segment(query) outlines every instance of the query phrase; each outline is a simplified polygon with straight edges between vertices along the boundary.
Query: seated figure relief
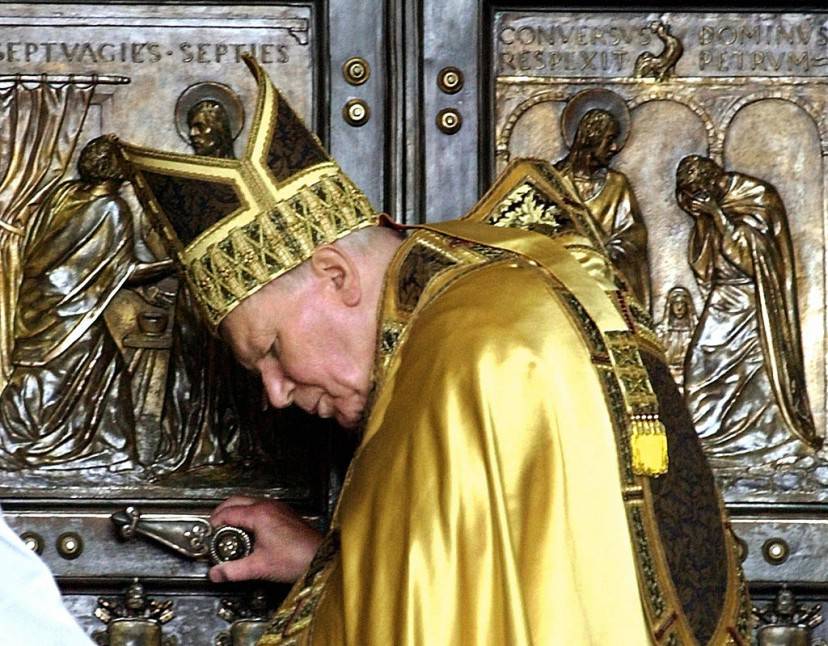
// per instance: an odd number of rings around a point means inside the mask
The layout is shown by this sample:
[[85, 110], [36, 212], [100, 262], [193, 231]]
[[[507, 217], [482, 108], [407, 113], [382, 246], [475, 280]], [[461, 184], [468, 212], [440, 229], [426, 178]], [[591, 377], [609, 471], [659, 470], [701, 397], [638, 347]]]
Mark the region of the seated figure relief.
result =
[[[12, 373], [0, 393], [0, 472], [28, 471], [38, 483], [46, 473], [92, 482], [100, 468], [119, 473], [117, 482], [156, 481], [160, 484], [217, 484], [229, 470], [243, 470], [253, 483], [259, 476], [251, 463], [262, 460], [255, 429], [263, 424], [258, 388], [251, 388], [251, 378], [231, 361], [224, 345], [210, 334], [184, 283], [177, 280], [163, 249], [148, 242], [122, 193], [128, 178], [114, 138], [101, 137], [91, 141], [79, 155], [78, 178], [59, 185], [40, 204], [25, 237], [23, 277], [15, 314], [15, 337]], [[196, 155], [234, 158], [233, 142], [244, 120], [237, 97], [224, 85], [204, 83], [187, 89], [178, 105], [179, 125]], [[210, 199], [222, 199], [219, 190]]]
[[127, 472], [138, 467], [130, 374], [103, 316], [107, 304], [130, 279], [137, 280], [162, 267], [138, 266], [133, 258], [134, 234], [129, 208], [118, 192], [126, 177], [116, 143], [105, 136], [89, 142], [80, 155], [78, 166], [79, 179], [60, 183], [44, 200], [27, 230], [23, 254], [23, 278], [16, 310], [11, 375], [0, 396], [0, 464], [4, 470], [104, 468]]
[[684, 381], [686, 400], [709, 460], [715, 468], [737, 470], [752, 466], [783, 467], [804, 458], [811, 460], [822, 443], [814, 427], [806, 388], [797, 302], [793, 248], [784, 204], [773, 186], [759, 179], [736, 172], [727, 172], [711, 159], [694, 155], [684, 158], [678, 166], [676, 195], [679, 206], [693, 218], [694, 226], [690, 239], [689, 261], [704, 296], [704, 306], [686, 357]]

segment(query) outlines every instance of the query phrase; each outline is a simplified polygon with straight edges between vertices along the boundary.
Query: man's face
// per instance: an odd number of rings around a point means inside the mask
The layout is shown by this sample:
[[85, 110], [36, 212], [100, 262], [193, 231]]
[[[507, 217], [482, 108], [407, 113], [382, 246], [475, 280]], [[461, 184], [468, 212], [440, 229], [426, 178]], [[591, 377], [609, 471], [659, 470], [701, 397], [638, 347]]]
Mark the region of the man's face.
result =
[[690, 197], [694, 199], [705, 200], [711, 196], [712, 186], [710, 181], [702, 177], [694, 177], [682, 184], [680, 189]]
[[619, 127], [614, 121], [609, 124], [595, 147], [593, 154], [597, 162], [606, 167], [618, 151], [617, 139], [619, 132]]
[[722, 185], [723, 174], [718, 166], [714, 162], [704, 159], [697, 159], [685, 176], [678, 178], [678, 190], [693, 199], [704, 201], [711, 199], [718, 201], [725, 195], [725, 189]]
[[289, 292], [279, 287], [278, 279], [244, 301], [224, 319], [221, 325], [222, 335], [242, 365], [260, 375], [269, 401], [274, 407], [281, 408], [295, 404], [307, 412], [325, 418], [333, 417], [342, 427], [353, 428], [359, 424], [370, 391], [375, 331], [354, 320], [354, 313], [340, 302], [334, 289], [314, 280], [294, 286]]
[[196, 154], [206, 156], [214, 156], [219, 150], [223, 141], [222, 132], [223, 128], [219, 120], [214, 116], [210, 110], [205, 109], [199, 110], [197, 109], [190, 120], [189, 125], [190, 142]]

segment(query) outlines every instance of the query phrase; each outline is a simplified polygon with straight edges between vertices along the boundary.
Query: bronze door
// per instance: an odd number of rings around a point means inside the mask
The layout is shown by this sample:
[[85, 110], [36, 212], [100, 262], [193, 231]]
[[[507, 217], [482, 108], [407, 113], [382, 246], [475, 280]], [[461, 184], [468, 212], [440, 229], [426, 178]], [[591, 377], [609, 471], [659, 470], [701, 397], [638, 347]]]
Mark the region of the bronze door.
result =
[[[207, 99], [226, 113], [224, 154], [236, 154], [244, 143], [254, 87], [239, 57], [253, 53], [376, 206], [406, 223], [451, 219], [469, 210], [497, 171], [518, 156], [565, 160], [573, 144], [580, 109], [598, 96], [613, 109], [623, 132], [621, 149], [592, 177], [575, 176], [609, 240], [625, 216], [647, 232], [643, 243], [618, 235], [622, 261], [638, 266], [676, 378], [687, 390], [687, 397], [741, 539], [746, 573], [762, 606], [787, 582], [805, 601], [824, 597], [828, 462], [817, 446], [826, 432], [825, 162], [828, 138], [828, 16], [821, 7], [746, 9], [735, 3], [686, 9], [652, 2], [626, 7], [472, 0], [310, 0], [306, 2], [195, 3], [0, 3], [0, 358], [0, 494], [9, 522], [53, 569], [72, 610], [89, 633], [111, 631], [113, 617], [126, 613], [124, 591], [136, 577], [153, 604], [133, 613], [164, 615], [163, 634], [185, 644], [250, 643], [250, 637], [224, 635], [233, 619], [263, 617], [284, 590], [270, 591], [262, 604], [256, 586], [220, 587], [206, 582], [207, 563], [175, 553], [204, 549], [199, 522], [223, 498], [236, 493], [273, 496], [292, 502], [317, 524], [324, 525], [335, 499], [350, 441], [334, 428], [292, 411], [262, 411], [260, 388], [205, 331], [176, 279], [151, 265], [166, 254], [128, 189], [94, 207], [58, 199], [61, 182], [77, 182], [79, 153], [88, 140], [110, 131], [132, 142], [186, 152], [200, 144], [191, 132], [209, 116], [190, 109]], [[780, 200], [751, 231], [758, 246], [770, 251], [740, 269], [691, 249], [694, 221], [675, 199], [677, 165], [690, 153], [711, 158], [747, 187], [770, 186]], [[808, 634], [816, 615], [790, 605], [766, 610], [763, 622]], [[610, 172], [633, 188], [635, 205], [600, 198]], [[92, 233], [105, 218], [130, 245], [117, 253]], [[173, 544], [118, 535], [138, 529], [137, 508], [143, 528]], [[755, 366], [749, 378], [727, 379]], [[126, 276], [125, 264], [143, 269]]]
[[[209, 337], [190, 299], [173, 273], [152, 266], [167, 255], [129, 189], [112, 193], [103, 182], [81, 182], [81, 151], [89, 140], [110, 132], [129, 142], [206, 155], [236, 155], [244, 145], [256, 88], [239, 56], [252, 52], [376, 204], [386, 201], [386, 38], [382, 12], [371, 11], [368, 2], [249, 3], [13, 4], [0, 4], [3, 157], [2, 256], [0, 386], [3, 400], [0, 487], [7, 520], [52, 569], [75, 617], [102, 643], [155, 643], [157, 629], [140, 618], [160, 620], [162, 638], [184, 644], [252, 643], [257, 624], [286, 590], [270, 590], [262, 600], [255, 586], [215, 586], [207, 582], [209, 527], [202, 521], [219, 501], [235, 493], [276, 497], [294, 503], [311, 521], [324, 526], [332, 507], [350, 440], [327, 424], [293, 411], [263, 411], [261, 384], [235, 364], [225, 346]], [[216, 548], [241, 547], [232, 536]], [[220, 130], [222, 151], [209, 148]], [[201, 110], [207, 100], [220, 107]]]
[[[824, 599], [826, 526], [826, 455], [822, 445], [826, 425], [825, 337], [826, 102], [828, 93], [828, 15], [820, 4], [754, 8], [738, 3], [695, 3], [695, 8], [652, 2], [610, 6], [606, 3], [454, 2], [450, 10], [426, 1], [422, 7], [426, 196], [433, 201], [428, 217], [451, 217], [474, 200], [473, 176], [481, 177], [479, 188], [517, 156], [552, 160], [570, 178], [588, 206], [609, 253], [648, 306], [731, 515], [758, 614], [758, 643], [825, 637], [812, 601]], [[723, 171], [720, 230], [710, 220], [696, 219], [682, 196], [700, 163], [696, 154]], [[588, 112], [597, 109], [609, 114], [618, 127], [615, 152], [588, 169], [578, 156], [591, 147]], [[454, 65], [464, 73], [470, 93], [447, 94], [439, 88], [440, 70]], [[443, 108], [455, 108], [463, 118], [463, 128], [449, 138], [432, 125]], [[737, 239], [753, 251], [740, 263], [732, 253]], [[456, 209], [436, 209], [436, 201], [446, 194], [457, 198]], [[793, 589], [799, 600], [779, 591], [782, 582]]]

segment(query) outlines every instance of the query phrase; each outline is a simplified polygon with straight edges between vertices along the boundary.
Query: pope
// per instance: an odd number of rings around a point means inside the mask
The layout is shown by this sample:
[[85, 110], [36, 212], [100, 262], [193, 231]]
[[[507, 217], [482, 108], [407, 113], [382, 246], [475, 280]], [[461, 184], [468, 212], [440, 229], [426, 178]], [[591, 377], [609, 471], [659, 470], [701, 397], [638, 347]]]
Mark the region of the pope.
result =
[[[160, 225], [207, 320], [244, 366], [259, 374], [273, 406], [294, 405], [358, 431], [361, 437], [328, 532], [321, 537], [283, 505], [246, 498], [232, 498], [215, 511], [212, 522], [238, 524], [257, 533], [253, 555], [212, 569], [213, 581], [259, 578], [296, 581], [260, 644], [609, 644], [748, 643], [750, 607], [731, 534], [709, 470], [646, 313], [628, 293], [585, 223], [590, 213], [550, 164], [528, 161], [513, 163], [472, 211], [460, 221], [414, 227], [405, 235], [374, 208], [293, 112], [255, 61], [247, 59], [260, 91], [249, 138], [240, 159], [210, 159], [122, 145], [144, 206]], [[216, 185], [232, 187], [237, 197], [193, 218], [188, 205], [203, 205]], [[186, 224], [197, 220], [206, 226], [194, 233]]]

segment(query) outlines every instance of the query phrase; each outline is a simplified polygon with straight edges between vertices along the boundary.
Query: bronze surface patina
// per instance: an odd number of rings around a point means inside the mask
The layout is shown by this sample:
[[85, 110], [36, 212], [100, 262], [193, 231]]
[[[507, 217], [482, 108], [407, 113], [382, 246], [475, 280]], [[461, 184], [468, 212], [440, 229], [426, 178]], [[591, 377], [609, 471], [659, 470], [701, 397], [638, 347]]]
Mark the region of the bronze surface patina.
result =
[[574, 185], [580, 197], [587, 206], [608, 254], [641, 304], [649, 310], [650, 304], [650, 275], [648, 262], [647, 233], [634, 192], [626, 176], [622, 173], [609, 168], [610, 161], [623, 147], [629, 134], [630, 120], [629, 110], [621, 97], [607, 90], [593, 89], [577, 94], [564, 109], [561, 122], [563, 134], [570, 147], [568, 154], [555, 165]]
[[[221, 344], [211, 338], [185, 284], [165, 268], [168, 254], [127, 183], [81, 180], [77, 168], [83, 146], [107, 132], [140, 145], [228, 162], [242, 155], [255, 101], [255, 82], [243, 71], [242, 54], [253, 54], [361, 187], [369, 174], [381, 205], [409, 223], [457, 216], [485, 190], [484, 180], [520, 156], [573, 165], [583, 95], [613, 97], [599, 106], [618, 124], [615, 156], [571, 173], [572, 188], [597, 207], [576, 222], [594, 244], [605, 244], [645, 307], [627, 300], [641, 334], [655, 330], [666, 351], [672, 377], [685, 393], [728, 505], [757, 608], [761, 643], [811, 643], [828, 635], [814, 608], [828, 577], [828, 449], [817, 448], [826, 428], [828, 141], [828, 15], [823, 8], [755, 12], [678, 8], [651, 11], [512, 9], [509, 4], [463, 0], [382, 3], [342, 0], [331, 3], [176, 4], [166, 3], [1, 3], [0, 12], [0, 492], [8, 521], [58, 574], [68, 605], [90, 633], [103, 627], [94, 611], [107, 612], [112, 635], [154, 644], [178, 634], [180, 643], [253, 642], [268, 612], [245, 590], [226, 592], [207, 585], [204, 566], [138, 540], [121, 545], [112, 531], [111, 514], [131, 504], [163, 517], [206, 517], [219, 499], [239, 491], [293, 500], [317, 520], [331, 510], [337, 480], [327, 440], [298, 415], [263, 413], [256, 379], [235, 370]], [[730, 175], [778, 197], [773, 221], [745, 220], [754, 243], [748, 253], [729, 254], [745, 240], [725, 227], [735, 217], [723, 196], [721, 231], [711, 216], [688, 213], [677, 198], [676, 172], [682, 158], [694, 154], [710, 159]], [[492, 218], [557, 235], [572, 224], [523, 187]], [[111, 595], [128, 584], [138, 575], [153, 599], [175, 599], [175, 621], [166, 622]], [[342, 119], [350, 100], [371, 109], [357, 129]], [[607, 191], [613, 175], [621, 177], [633, 200], [611, 202]], [[401, 331], [393, 320], [381, 331], [380, 346], [391, 352]], [[449, 137], [436, 122], [437, 114], [462, 115]], [[440, 269], [447, 261], [428, 247], [416, 261]], [[789, 581], [802, 603], [774, 594], [780, 581]], [[404, 307], [422, 286], [415, 279], [402, 290]], [[228, 208], [229, 197], [217, 189], [210, 208]], [[737, 436], [744, 452], [730, 451]]]
[[[494, 166], [499, 172], [514, 158], [532, 157], [554, 162], [571, 155], [572, 142], [559, 126], [579, 97], [589, 92], [611, 92], [620, 97], [630, 117], [618, 130], [628, 134], [607, 169], [623, 174], [634, 190], [646, 243], [629, 255], [650, 281], [650, 313], [674, 378], [683, 394], [729, 509], [745, 571], [757, 606], [769, 608], [758, 612], [760, 644], [820, 644], [828, 635], [812, 605], [785, 606], [777, 613], [772, 602], [780, 583], [786, 582], [809, 599], [824, 600], [826, 524], [823, 507], [828, 500], [828, 452], [822, 443], [826, 432], [826, 243], [828, 127], [825, 108], [828, 103], [828, 16], [823, 9], [742, 13], [724, 8], [720, 11], [613, 11], [522, 10], [506, 8], [492, 12], [492, 58]], [[710, 204], [701, 215], [683, 196], [677, 172], [682, 159], [692, 155], [709, 160], [725, 173], [721, 191], [697, 188], [696, 199]], [[588, 195], [583, 171], [579, 190]]]
[[[828, 31], [825, 14], [658, 13], [523, 12], [502, 10], [494, 15], [496, 168], [519, 156], [569, 160], [574, 156], [568, 134], [557, 127], [589, 93], [614, 93], [629, 113], [628, 123], [618, 125], [619, 137], [611, 169], [596, 164], [592, 179], [582, 170], [573, 180], [583, 197], [599, 194], [601, 177], [619, 172], [635, 190], [639, 240], [623, 258], [616, 250], [616, 265], [633, 285], [631, 265], [650, 287], [650, 313], [659, 319], [658, 332], [668, 349], [673, 376], [685, 393], [726, 499], [731, 502], [808, 502], [828, 500], [828, 470], [820, 447], [826, 419], [824, 204], [828, 128], [823, 111], [828, 91], [824, 50]], [[700, 234], [712, 217], [692, 218], [677, 200], [676, 170], [682, 158], [695, 154], [711, 159], [749, 194], [738, 207], [722, 203], [725, 227], [732, 223], [733, 234]], [[623, 221], [610, 210], [606, 210], [604, 232]], [[729, 252], [741, 244], [745, 261], [755, 248], [756, 259], [742, 263]], [[727, 372], [736, 366], [747, 374], [737, 387]], [[735, 450], [734, 433], [745, 443]], [[722, 299], [726, 283], [733, 299]], [[741, 237], [754, 237], [756, 246]]]
[[[176, 599], [177, 616], [149, 612], [131, 613], [123, 602], [108, 600], [107, 630], [96, 638], [111, 644], [211, 643], [227, 624], [215, 614], [219, 593], [206, 582], [210, 543], [205, 540], [203, 561], [191, 561], [142, 541], [119, 542], [108, 517], [132, 503], [148, 517], [205, 519], [218, 502], [235, 492], [289, 499], [315, 521], [325, 513], [334, 481], [321, 476], [331, 458], [327, 428], [294, 412], [263, 411], [260, 383], [235, 364], [222, 342], [211, 335], [187, 288], [172, 269], [169, 254], [122, 173], [111, 173], [105, 134], [207, 159], [233, 160], [249, 129], [256, 91], [254, 79], [243, 73], [242, 55], [254, 55], [311, 125], [319, 126], [317, 10], [312, 3], [232, 5], [4, 3], [0, 9], [0, 365], [0, 493], [6, 518], [59, 577], [67, 605], [89, 634], [102, 626], [95, 615], [96, 598], [139, 577], [154, 599], [159, 581], [176, 597], [184, 588], [195, 592]], [[247, 549], [243, 536], [223, 532], [214, 546], [215, 559], [231, 558]], [[212, 196], [218, 204], [227, 197], [218, 190]]]
[[680, 162], [677, 172], [677, 202], [694, 220], [688, 258], [706, 299], [686, 355], [685, 398], [711, 464], [724, 474], [741, 472], [745, 461], [772, 472], [805, 459], [812, 461], [823, 440], [816, 433], [805, 384], [800, 334], [794, 261], [786, 210], [775, 188], [759, 179], [736, 172], [727, 173], [708, 157], [690, 156]]

